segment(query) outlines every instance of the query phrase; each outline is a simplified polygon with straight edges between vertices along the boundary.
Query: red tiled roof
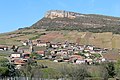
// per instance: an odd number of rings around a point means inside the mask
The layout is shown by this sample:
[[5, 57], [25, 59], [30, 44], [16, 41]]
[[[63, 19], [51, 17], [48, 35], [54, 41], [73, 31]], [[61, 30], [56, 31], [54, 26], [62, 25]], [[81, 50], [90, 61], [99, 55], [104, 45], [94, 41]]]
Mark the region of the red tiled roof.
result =
[[14, 62], [14, 64], [25, 64], [26, 62], [20, 59], [15, 59]]
[[70, 57], [72, 58], [83, 59], [83, 57], [79, 55], [71, 55]]
[[5, 48], [9, 46], [4, 45], [0, 45], [0, 47]]
[[43, 51], [35, 51], [39, 54], [45, 54], [45, 52]]
[[31, 52], [25, 52], [22, 54], [31, 54]]

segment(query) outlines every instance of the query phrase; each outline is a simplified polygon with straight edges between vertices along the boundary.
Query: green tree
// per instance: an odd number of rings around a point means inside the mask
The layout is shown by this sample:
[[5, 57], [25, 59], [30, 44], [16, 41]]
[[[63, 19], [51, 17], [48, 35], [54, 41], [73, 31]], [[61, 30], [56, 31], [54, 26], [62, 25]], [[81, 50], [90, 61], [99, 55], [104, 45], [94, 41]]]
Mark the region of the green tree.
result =
[[116, 75], [115, 71], [115, 67], [113, 62], [109, 62], [104, 64], [106, 65], [104, 66], [106, 69], [110, 78], [111, 76], [112, 78]]
[[120, 80], [120, 60], [118, 60], [115, 64], [116, 77], [118, 77]]
[[106, 68], [102, 66], [100, 69], [100, 77], [104, 80], [108, 80], [109, 76], [108, 72]]
[[85, 78], [90, 77], [90, 75], [88, 71], [87, 72], [87, 67], [83, 65], [81, 66], [74, 66], [74, 65], [70, 67], [71, 66], [65, 66], [65, 64], [62, 68], [61, 70], [60, 68], [60, 71], [62, 74], [64, 78], [69, 78], [71, 80], [85, 80]]
[[9, 68], [7, 66], [8, 62], [9, 62], [6, 58], [0, 57], [0, 76], [3, 77], [8, 76]]
[[30, 57], [35, 59], [39, 59], [38, 60], [42, 58], [42, 56], [34, 52], [32, 53], [31, 53]]
[[28, 64], [24, 66], [20, 69], [21, 76], [24, 76], [25, 80], [34, 80], [33, 77], [36, 78], [34, 77], [40, 78], [40, 77], [42, 74], [40, 70], [42, 67], [39, 65], [34, 65], [31, 63]]
[[4, 77], [8, 76], [8, 71], [10, 70], [6, 67], [0, 67], [0, 77], [4, 78]]
[[9, 63], [9, 60], [3, 57], [0, 57], [0, 76], [4, 78], [5, 77], [14, 77], [19, 75], [18, 71], [19, 72], [20, 71], [15, 70], [15, 66], [14, 65]]

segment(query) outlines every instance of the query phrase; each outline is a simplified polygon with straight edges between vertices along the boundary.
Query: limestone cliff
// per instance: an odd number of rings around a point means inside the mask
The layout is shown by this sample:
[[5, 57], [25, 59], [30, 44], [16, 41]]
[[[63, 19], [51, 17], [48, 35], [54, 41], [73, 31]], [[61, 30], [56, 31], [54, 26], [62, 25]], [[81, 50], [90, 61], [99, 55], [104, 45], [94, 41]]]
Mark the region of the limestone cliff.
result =
[[31, 26], [31, 28], [43, 29], [52, 30], [75, 30], [82, 31], [97, 32], [107, 32], [120, 33], [119, 31], [120, 29], [120, 18], [118, 17], [114, 17], [101, 15], [91, 14], [84, 14], [72, 12], [61, 10], [49, 10], [51, 11], [47, 11], [44, 17], [40, 20]]
[[80, 16], [84, 16], [81, 14], [72, 12], [60, 10], [49, 10], [51, 11], [47, 11], [47, 13], [45, 15], [46, 18], [52, 18], [50, 19], [59, 18], [68, 18], [73, 19]]

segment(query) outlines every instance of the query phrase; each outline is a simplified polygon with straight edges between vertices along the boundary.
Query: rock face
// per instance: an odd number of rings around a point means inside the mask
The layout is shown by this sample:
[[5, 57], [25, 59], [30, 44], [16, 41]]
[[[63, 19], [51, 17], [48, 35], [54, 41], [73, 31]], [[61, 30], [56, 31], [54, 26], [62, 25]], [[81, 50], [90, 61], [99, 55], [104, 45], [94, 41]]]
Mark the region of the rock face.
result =
[[120, 29], [120, 18], [116, 17], [106, 16], [102, 15], [90, 14], [84, 14], [72, 12], [60, 10], [49, 10], [51, 11], [47, 11], [44, 17], [40, 20], [31, 26], [31, 28], [43, 29], [54, 30], [76, 30], [83, 31], [98, 32], [107, 32], [120, 33], [119, 31]]
[[51, 11], [47, 11], [47, 13], [45, 15], [46, 18], [52, 18], [50, 19], [59, 18], [68, 18], [73, 19], [79, 16], [84, 16], [78, 13], [71, 12], [59, 10], [49, 10]]

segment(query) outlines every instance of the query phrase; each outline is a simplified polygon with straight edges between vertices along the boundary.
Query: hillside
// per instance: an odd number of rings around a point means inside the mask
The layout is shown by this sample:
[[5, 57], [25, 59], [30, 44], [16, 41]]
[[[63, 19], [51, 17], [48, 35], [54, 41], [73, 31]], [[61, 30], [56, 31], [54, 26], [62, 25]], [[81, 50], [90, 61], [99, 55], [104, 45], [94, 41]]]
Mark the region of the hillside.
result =
[[108, 16], [99, 15], [91, 14], [82, 14], [73, 12], [54, 10], [50, 11], [48, 11], [43, 18], [31, 26], [29, 27], [23, 28], [23, 29], [21, 28], [18, 30], [12, 32], [1, 34], [0, 35], [0, 45], [10, 45], [8, 46], [15, 45], [20, 45], [21, 47], [22, 43], [20, 42], [30, 39], [30, 40], [34, 40], [38, 39], [53, 42], [64, 42], [66, 41], [71, 42], [75, 42], [88, 45], [89, 44], [104, 48], [115, 48], [120, 49], [120, 34], [119, 36], [120, 30], [120, 18]]
[[120, 18], [116, 17], [106, 16], [102, 15], [90, 14], [83, 14], [72, 12], [65, 11], [59, 10], [51, 10], [47, 12], [43, 18], [31, 26], [30, 28], [37, 29], [46, 29], [51, 31], [52, 30], [77, 30], [83, 32], [83, 31], [86, 32], [84, 31], [97, 32], [111, 32], [119, 34], [120, 32], [119, 33], [120, 27]]
[[25, 30], [21, 29], [23, 30], [19, 30], [3, 34], [0, 34], [0, 45], [7, 45], [11, 46], [13, 45], [17, 45], [21, 46], [22, 44], [21, 40], [22, 41], [24, 41], [29, 39], [32, 40], [37, 40], [37, 39], [53, 42], [66, 42], [64, 41], [72, 42], [76, 42], [80, 44], [84, 44], [88, 45], [89, 44], [97, 46], [103, 48], [109, 48], [109, 49], [113, 48], [120, 49], [120, 35], [116, 34], [114, 34], [111, 32], [98, 33], [86, 32], [70, 31], [65, 30], [57, 31], [47, 31], [43, 29], [23, 29]]

